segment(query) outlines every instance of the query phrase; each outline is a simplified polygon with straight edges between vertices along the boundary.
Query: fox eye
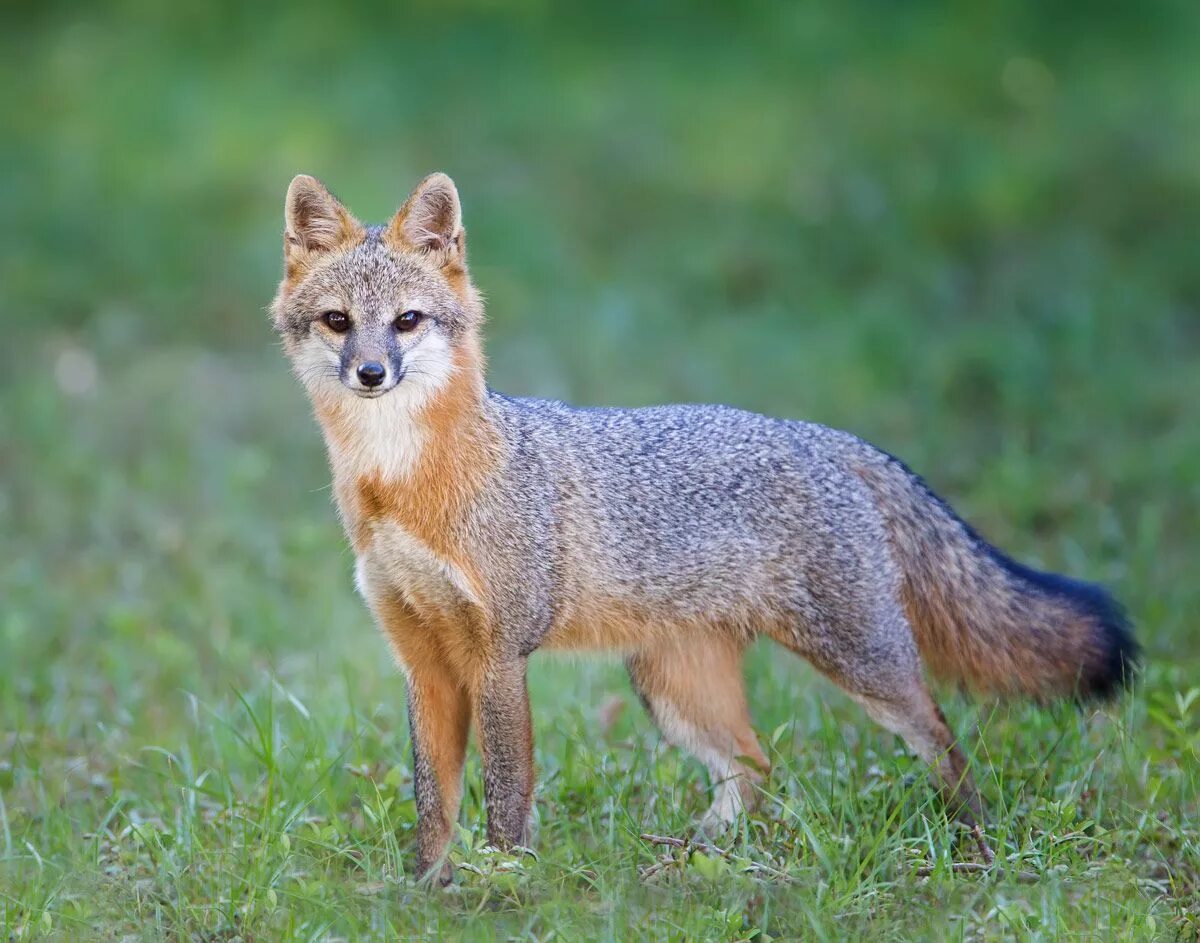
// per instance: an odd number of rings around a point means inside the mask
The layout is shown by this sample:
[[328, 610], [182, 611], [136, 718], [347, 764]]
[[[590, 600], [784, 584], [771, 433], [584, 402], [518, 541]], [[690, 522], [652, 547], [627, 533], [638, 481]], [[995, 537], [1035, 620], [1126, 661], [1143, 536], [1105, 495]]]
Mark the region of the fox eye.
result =
[[322, 316], [322, 320], [328, 328], [336, 333], [343, 333], [350, 328], [350, 319], [346, 313], [334, 310], [325, 312]]
[[409, 310], [400, 314], [394, 322], [395, 328], [398, 332], [408, 332], [414, 329], [424, 317], [421, 312], [413, 310]]

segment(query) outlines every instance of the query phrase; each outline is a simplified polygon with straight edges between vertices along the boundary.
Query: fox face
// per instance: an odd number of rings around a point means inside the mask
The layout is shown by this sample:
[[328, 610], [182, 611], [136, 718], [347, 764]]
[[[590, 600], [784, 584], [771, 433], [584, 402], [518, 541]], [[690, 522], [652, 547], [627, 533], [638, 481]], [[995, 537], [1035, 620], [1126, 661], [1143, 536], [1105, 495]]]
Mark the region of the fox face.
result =
[[312, 177], [297, 176], [289, 189], [285, 213], [285, 276], [273, 305], [273, 320], [297, 375], [319, 405], [348, 397], [369, 400], [398, 396], [414, 405], [444, 386], [456, 366], [456, 350], [471, 342], [481, 319], [481, 304], [466, 272], [463, 229], [457, 192], [449, 178], [439, 173], [424, 180], [387, 225], [367, 227], [357, 221], [326, 188]]
[[367, 398], [383, 397], [402, 384], [436, 385], [446, 377], [451, 365], [451, 347], [468, 322], [464, 308], [443, 279], [416, 260], [405, 257], [388, 248], [377, 230], [367, 230], [361, 241], [314, 267], [281, 305], [277, 323], [299, 378], [315, 395], [336, 395], [340, 387], [351, 395]]

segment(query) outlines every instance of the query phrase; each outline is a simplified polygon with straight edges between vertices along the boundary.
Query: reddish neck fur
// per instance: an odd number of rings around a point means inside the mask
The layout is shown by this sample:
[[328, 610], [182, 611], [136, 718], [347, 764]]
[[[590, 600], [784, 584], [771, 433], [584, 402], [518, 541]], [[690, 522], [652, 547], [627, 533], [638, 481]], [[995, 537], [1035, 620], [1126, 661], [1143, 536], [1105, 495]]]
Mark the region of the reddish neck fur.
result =
[[453, 558], [453, 530], [462, 513], [500, 457], [500, 440], [484, 413], [485, 388], [479, 339], [472, 337], [453, 351], [453, 369], [445, 384], [404, 418], [414, 424], [416, 453], [406, 474], [386, 477], [373, 468], [355, 467], [353, 441], [355, 436], [380, 433], [363, 429], [356, 417], [354, 403], [341, 396], [316, 403], [316, 410], [330, 447], [335, 493], [357, 550], [362, 550], [370, 540], [377, 521], [395, 522], [443, 556]]

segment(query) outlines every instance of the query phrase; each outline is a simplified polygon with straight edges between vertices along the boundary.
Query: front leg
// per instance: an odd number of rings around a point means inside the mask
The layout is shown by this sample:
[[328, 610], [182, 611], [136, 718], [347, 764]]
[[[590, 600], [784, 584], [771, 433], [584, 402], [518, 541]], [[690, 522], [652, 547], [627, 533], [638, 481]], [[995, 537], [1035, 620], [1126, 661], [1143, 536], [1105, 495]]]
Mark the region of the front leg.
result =
[[448, 884], [453, 874], [446, 855], [461, 801], [463, 767], [470, 719], [470, 700], [465, 688], [440, 666], [424, 665], [419, 668], [410, 667], [408, 683], [408, 709], [412, 741], [414, 792], [418, 819], [417, 836], [416, 874], [422, 879], [429, 878], [440, 884]]
[[390, 593], [368, 594], [378, 621], [406, 675], [408, 712], [412, 740], [414, 793], [418, 819], [417, 823], [415, 872], [419, 878], [431, 878], [442, 884], [448, 883], [453, 872], [445, 856], [458, 815], [462, 789], [462, 776], [471, 715], [471, 700], [468, 688], [438, 645], [435, 634], [400, 597]]
[[479, 677], [474, 694], [474, 706], [484, 767], [484, 790], [487, 809], [489, 842], [504, 850], [527, 843], [534, 781], [532, 725], [526, 679], [526, 658], [514, 657], [492, 665]]

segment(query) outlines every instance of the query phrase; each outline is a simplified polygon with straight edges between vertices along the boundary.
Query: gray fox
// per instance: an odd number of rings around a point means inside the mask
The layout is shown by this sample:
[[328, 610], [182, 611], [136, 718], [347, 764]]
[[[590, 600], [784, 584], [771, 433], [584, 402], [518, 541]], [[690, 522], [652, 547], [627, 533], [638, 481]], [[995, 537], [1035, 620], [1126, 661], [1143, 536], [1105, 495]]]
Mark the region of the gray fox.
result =
[[316, 178], [296, 176], [285, 204], [285, 273], [271, 309], [283, 346], [311, 400], [327, 446], [337, 507], [356, 556], [357, 584], [406, 676], [417, 812], [416, 873], [444, 883], [451, 875], [445, 855], [459, 808], [468, 727], [474, 722], [482, 754], [489, 840], [502, 848], [526, 844], [535, 778], [526, 661], [536, 649], [615, 650], [625, 655], [632, 684], [666, 739], [692, 752], [709, 770], [715, 795], [703, 823], [709, 830], [733, 821], [751, 804], [769, 767], [750, 724], [740, 661], [749, 643], [763, 635], [807, 659], [933, 767], [951, 812], [975, 827], [986, 858], [979, 798], [962, 754], [925, 681], [925, 671], [985, 693], [1105, 698], [1132, 678], [1138, 651], [1120, 606], [1100, 587], [1023, 567], [986, 543], [901, 462], [852, 435], [811, 423], [773, 419], [723, 406], [681, 405], [633, 409], [573, 408], [558, 402], [508, 397], [486, 387], [481, 346], [482, 300], [468, 273], [459, 196], [450, 177], [435, 173], [422, 181], [386, 226], [363, 226]]

